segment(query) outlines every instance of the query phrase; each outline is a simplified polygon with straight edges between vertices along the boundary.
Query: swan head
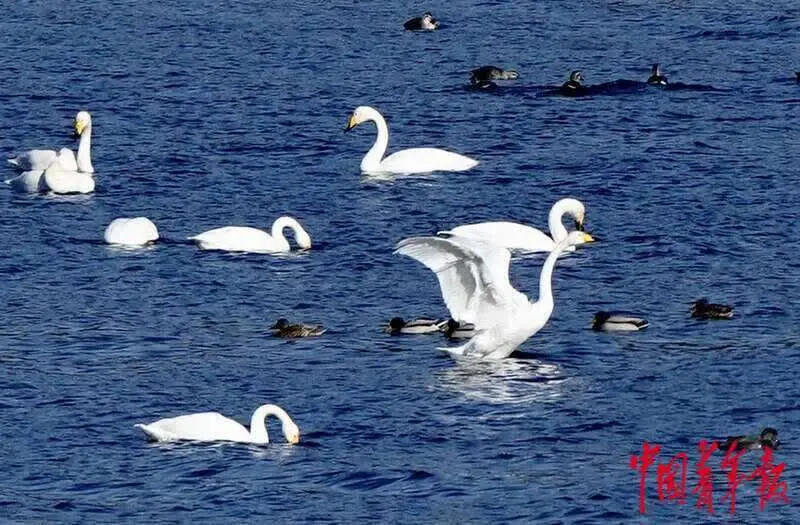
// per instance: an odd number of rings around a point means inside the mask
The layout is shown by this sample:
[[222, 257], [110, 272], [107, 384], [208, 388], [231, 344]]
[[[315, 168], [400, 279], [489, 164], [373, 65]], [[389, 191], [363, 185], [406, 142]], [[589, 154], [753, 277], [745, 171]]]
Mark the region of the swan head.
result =
[[293, 422], [287, 419], [282, 425], [282, 431], [286, 440], [290, 444], [295, 444], [299, 443], [300, 439], [300, 431], [298, 426]]
[[566, 198], [558, 201], [559, 208], [564, 213], [570, 214], [574, 220], [576, 230], [585, 231], [584, 227], [585, 215], [586, 214], [585, 207], [581, 201], [573, 198]]
[[76, 135], [79, 136], [87, 129], [91, 127], [91, 117], [88, 111], [80, 111], [76, 116], [73, 125]]
[[349, 131], [361, 123], [374, 119], [375, 110], [368, 106], [358, 106], [353, 112], [349, 118], [345, 130], [345, 132]]
[[308, 233], [303, 230], [298, 230], [295, 235], [295, 239], [298, 246], [302, 249], [311, 249], [311, 239]]
[[595, 242], [595, 240], [589, 233], [582, 231], [574, 231], [569, 233], [568, 237], [563, 241], [569, 246], [575, 246], [581, 244], [583, 244]]

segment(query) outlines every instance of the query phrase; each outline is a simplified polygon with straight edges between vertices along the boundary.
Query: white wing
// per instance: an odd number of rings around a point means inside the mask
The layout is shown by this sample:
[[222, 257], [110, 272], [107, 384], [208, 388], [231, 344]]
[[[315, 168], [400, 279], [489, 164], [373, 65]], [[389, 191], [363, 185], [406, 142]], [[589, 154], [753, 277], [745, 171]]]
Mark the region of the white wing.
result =
[[381, 169], [393, 173], [423, 173], [437, 171], [466, 171], [477, 165], [478, 161], [459, 154], [436, 148], [413, 148], [399, 151], [384, 158], [380, 163]]
[[186, 440], [207, 441], [229, 441], [246, 442], [250, 441], [250, 433], [243, 425], [216, 412], [208, 412], [181, 416], [159, 420], [149, 424], [137, 424], [136, 427], [140, 428], [150, 437], [158, 441]]
[[210, 230], [189, 238], [197, 243], [201, 249], [265, 253], [281, 251], [288, 251], [288, 243], [286, 249], [269, 234], [261, 230], [250, 227], [228, 226]]
[[552, 251], [556, 245], [551, 237], [538, 229], [518, 223], [503, 221], [495, 221], [464, 225], [454, 228], [448, 232], [439, 232], [480, 239], [498, 244], [510, 250], [521, 250], [533, 252]]
[[409, 256], [420, 262], [437, 274], [443, 298], [453, 318], [458, 321], [472, 323], [478, 329], [486, 328], [494, 325], [508, 314], [520, 300], [527, 302], [527, 298], [512, 287], [508, 279], [510, 253], [504, 248], [475, 239], [454, 236], [450, 238], [428, 237], [414, 237], [403, 240], [397, 245], [396, 253]]
[[139, 217], [135, 218], [118, 218], [111, 222], [104, 232], [104, 238], [107, 243], [112, 244], [135, 246], [143, 245], [158, 239], [158, 232], [156, 226], [148, 219], [144, 217]]
[[16, 157], [8, 159], [8, 162], [23, 171], [34, 170], [44, 170], [57, 158], [57, 153], [52, 150], [31, 150], [21, 154]]

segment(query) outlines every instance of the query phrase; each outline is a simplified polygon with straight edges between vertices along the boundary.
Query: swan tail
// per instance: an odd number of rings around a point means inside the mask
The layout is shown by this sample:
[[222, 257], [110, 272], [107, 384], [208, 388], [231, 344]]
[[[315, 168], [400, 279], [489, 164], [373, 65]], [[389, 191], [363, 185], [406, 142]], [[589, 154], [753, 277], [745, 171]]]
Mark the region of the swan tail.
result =
[[465, 354], [466, 345], [462, 345], [457, 347], [438, 347], [437, 349], [448, 353], [452, 356], [457, 357], [463, 357]]
[[171, 434], [159, 431], [159, 430], [145, 424], [135, 424], [134, 427], [139, 428], [145, 433], [150, 440], [155, 441], [167, 441], [175, 439]]
[[8, 158], [7, 161], [11, 165], [19, 167], [20, 166], [19, 161], [19, 159], [15, 157], [16, 158]]

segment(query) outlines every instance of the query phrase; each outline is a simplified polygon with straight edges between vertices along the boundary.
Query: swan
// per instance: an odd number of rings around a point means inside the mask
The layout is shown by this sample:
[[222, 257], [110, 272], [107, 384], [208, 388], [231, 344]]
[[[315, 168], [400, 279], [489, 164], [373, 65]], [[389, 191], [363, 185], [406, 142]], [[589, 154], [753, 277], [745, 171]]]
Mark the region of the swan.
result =
[[[90, 155], [91, 141], [91, 116], [89, 112], [85, 111], [79, 111], [73, 122], [74, 131], [80, 138], [76, 165], [70, 171], [79, 171], [83, 173], [94, 173]], [[31, 150], [17, 156], [7, 161], [21, 171], [35, 171], [39, 170], [44, 171], [56, 160], [60, 154], [53, 150]]]
[[[567, 231], [562, 223], [563, 215], [570, 214], [575, 220], [576, 229], [582, 230], [585, 217], [585, 207], [579, 200], [572, 198], [565, 198], [556, 202], [550, 210], [548, 221], [549, 228], [552, 238], [538, 229], [517, 223], [503, 221], [479, 223], [459, 226], [448, 231], [438, 232], [443, 235], [455, 235], [475, 238], [494, 243], [504, 247], [509, 250], [519, 250], [531, 252], [537, 252], [552, 251], [558, 242], [567, 237]], [[565, 251], [575, 251], [575, 246], [568, 246]]]
[[415, 148], [398, 151], [383, 159], [388, 143], [388, 130], [385, 119], [376, 109], [368, 106], [360, 106], [355, 109], [348, 121], [345, 131], [349, 131], [363, 122], [374, 121], [377, 128], [377, 138], [374, 144], [363, 158], [360, 167], [362, 172], [370, 174], [375, 173], [387, 173], [407, 174], [424, 173], [436, 171], [463, 171], [471, 169], [477, 165], [478, 161], [468, 157], [437, 148]]
[[118, 218], [114, 220], [109, 224], [104, 233], [104, 239], [106, 243], [111, 244], [130, 246], [141, 246], [156, 241], [159, 237], [157, 229], [154, 223], [145, 217], [137, 217], [135, 218]]
[[295, 444], [299, 442], [300, 432], [297, 426], [283, 409], [273, 404], [266, 404], [257, 408], [252, 416], [249, 431], [241, 424], [216, 412], [198, 413], [163, 419], [147, 424], [135, 424], [135, 428], [141, 428], [151, 440], [163, 442], [181, 440], [206, 441], [227, 441], [257, 444], [269, 444], [269, 439], [265, 421], [266, 416], [274, 415], [281, 421], [283, 434], [289, 444]]
[[93, 192], [95, 188], [95, 184], [94, 177], [89, 173], [81, 172], [75, 170], [76, 164], [74, 153], [68, 148], [62, 148], [59, 152], [58, 157], [47, 168], [44, 172], [39, 182], [39, 191], [50, 191], [54, 193], [61, 194], [80, 193], [84, 194]]
[[465, 344], [458, 347], [442, 349], [457, 357], [499, 359], [509, 356], [517, 347], [541, 329], [549, 319], [554, 306], [551, 282], [554, 266], [561, 253], [570, 246], [594, 241], [587, 232], [574, 231], [558, 243], [546, 259], [541, 272], [539, 284], [539, 299], [532, 304], [525, 295], [513, 288], [509, 281], [510, 252], [503, 247], [473, 238], [456, 236], [448, 238], [434, 237], [412, 237], [400, 241], [395, 252], [414, 258], [437, 274], [443, 297], [454, 321], [475, 324], [476, 334]]
[[200, 248], [206, 250], [220, 250], [242, 252], [263, 253], [289, 252], [291, 247], [283, 234], [283, 228], [292, 228], [298, 246], [303, 249], [311, 249], [311, 238], [296, 219], [287, 216], [283, 216], [274, 221], [271, 231], [271, 235], [261, 230], [251, 227], [229, 226], [210, 230], [188, 238], [195, 241]]

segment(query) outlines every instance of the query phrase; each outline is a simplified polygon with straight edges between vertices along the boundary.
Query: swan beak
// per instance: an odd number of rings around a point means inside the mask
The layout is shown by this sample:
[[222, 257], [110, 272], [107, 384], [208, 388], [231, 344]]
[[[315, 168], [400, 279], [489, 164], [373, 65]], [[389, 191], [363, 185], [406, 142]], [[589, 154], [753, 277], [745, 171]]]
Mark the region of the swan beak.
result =
[[75, 120], [73, 124], [74, 129], [77, 136], [81, 135], [86, 126], [86, 122]]
[[595, 238], [593, 236], [586, 232], [583, 232], [583, 242], [586, 243], [596, 242]]
[[351, 115], [348, 120], [347, 125], [344, 131], [347, 132], [354, 128], [358, 123], [356, 120], [355, 115]]
[[293, 445], [299, 443], [300, 438], [299, 435], [300, 434], [294, 434], [288, 438], [288, 443]]

